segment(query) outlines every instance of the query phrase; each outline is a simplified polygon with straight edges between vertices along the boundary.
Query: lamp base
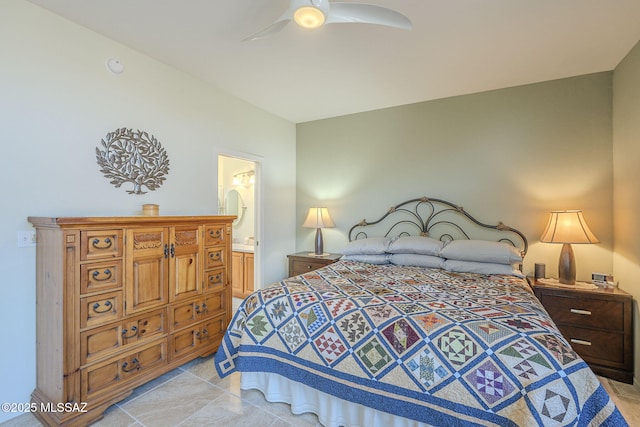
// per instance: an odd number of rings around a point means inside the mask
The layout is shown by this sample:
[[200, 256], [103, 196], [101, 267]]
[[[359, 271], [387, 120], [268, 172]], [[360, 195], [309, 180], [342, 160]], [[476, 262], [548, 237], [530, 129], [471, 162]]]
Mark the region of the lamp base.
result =
[[575, 285], [576, 271], [575, 260], [573, 251], [571, 245], [565, 242], [562, 247], [559, 260], [558, 268], [558, 272], [559, 282], [566, 285]]
[[315, 257], [324, 257], [330, 255], [330, 253], [323, 253], [319, 254], [315, 253], [308, 253], [308, 256]]
[[323, 237], [322, 233], [321, 228], [317, 228], [316, 230], [315, 239], [314, 256], [321, 256], [324, 254], [323, 247]]

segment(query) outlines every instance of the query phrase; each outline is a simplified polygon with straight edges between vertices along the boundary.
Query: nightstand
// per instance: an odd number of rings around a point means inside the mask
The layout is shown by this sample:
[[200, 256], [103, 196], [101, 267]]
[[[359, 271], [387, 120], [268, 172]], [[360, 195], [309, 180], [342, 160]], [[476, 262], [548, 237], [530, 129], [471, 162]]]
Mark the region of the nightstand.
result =
[[309, 255], [310, 252], [299, 252], [294, 254], [286, 255], [289, 259], [289, 277], [290, 277], [309, 272], [333, 263], [339, 260], [342, 255], [340, 254], [330, 254], [323, 256], [317, 256]]
[[627, 383], [633, 384], [633, 334], [632, 311], [633, 299], [631, 295], [617, 288], [577, 289], [550, 286], [533, 281], [534, 292], [557, 326], [564, 337], [568, 340], [575, 351], [580, 355], [596, 374]]

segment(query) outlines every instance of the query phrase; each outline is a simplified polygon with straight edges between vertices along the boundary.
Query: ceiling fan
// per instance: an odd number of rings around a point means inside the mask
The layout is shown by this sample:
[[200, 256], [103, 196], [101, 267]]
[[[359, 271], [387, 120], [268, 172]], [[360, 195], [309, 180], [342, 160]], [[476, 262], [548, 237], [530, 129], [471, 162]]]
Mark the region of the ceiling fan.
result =
[[291, 0], [289, 8], [272, 24], [266, 28], [242, 40], [249, 41], [264, 38], [274, 34], [281, 30], [292, 20], [301, 27], [311, 29], [317, 28], [325, 24], [340, 23], [359, 23], [374, 24], [404, 29], [411, 29], [412, 25], [410, 20], [405, 16], [393, 10], [380, 6], [358, 3], [329, 2], [329, 0]]

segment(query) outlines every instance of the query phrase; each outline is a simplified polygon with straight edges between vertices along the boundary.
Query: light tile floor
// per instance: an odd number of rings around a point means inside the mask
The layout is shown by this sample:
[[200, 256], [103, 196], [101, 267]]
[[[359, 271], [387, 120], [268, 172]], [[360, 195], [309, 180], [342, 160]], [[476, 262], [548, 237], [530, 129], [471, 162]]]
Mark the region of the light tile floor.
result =
[[627, 384], [602, 377], [598, 377], [603, 385], [614, 401], [616, 405], [630, 426], [633, 427], [640, 426], [640, 389], [637, 384], [635, 385]]
[[[93, 424], [94, 427], [146, 426], [150, 427], [177, 426], [185, 427], [198, 426], [307, 427], [321, 427], [316, 416], [312, 414], [293, 415], [288, 404], [267, 402], [261, 392], [254, 390], [244, 391], [240, 390], [240, 376], [236, 373], [222, 379], [217, 376], [211, 357], [194, 360], [134, 390], [131, 396], [109, 408], [104, 414], [104, 418]], [[640, 427], [640, 391], [637, 387], [600, 377], [601, 381], [630, 425]], [[24, 414], [1, 424], [2, 427], [39, 427], [41, 423], [31, 414]]]
[[[93, 427], [153, 426], [151, 427], [176, 426], [186, 427], [197, 426], [308, 427], [322, 427], [316, 416], [312, 414], [293, 415], [288, 404], [267, 402], [261, 392], [254, 390], [244, 391], [240, 389], [240, 374], [233, 374], [223, 379], [219, 379], [212, 362], [212, 357], [194, 360], [138, 388], [126, 399], [110, 407], [105, 413], [104, 418], [93, 424]], [[601, 381], [628, 422], [630, 426], [640, 426], [640, 391], [637, 387], [600, 377]], [[40, 423], [32, 414], [25, 414], [0, 424], [3, 427], [39, 427]]]
[[[233, 374], [223, 379], [218, 378], [211, 357], [194, 360], [134, 390], [131, 396], [107, 409], [102, 419], [92, 425], [92, 427], [118, 427], [129, 426], [136, 427], [147, 426], [151, 427], [176, 426], [186, 427], [197, 426], [307, 427], [320, 427], [317, 417], [312, 414], [293, 415], [288, 404], [266, 402], [261, 392], [255, 390], [240, 391], [240, 374]], [[41, 427], [39, 421], [31, 414], [24, 414], [0, 424], [3, 427]]]

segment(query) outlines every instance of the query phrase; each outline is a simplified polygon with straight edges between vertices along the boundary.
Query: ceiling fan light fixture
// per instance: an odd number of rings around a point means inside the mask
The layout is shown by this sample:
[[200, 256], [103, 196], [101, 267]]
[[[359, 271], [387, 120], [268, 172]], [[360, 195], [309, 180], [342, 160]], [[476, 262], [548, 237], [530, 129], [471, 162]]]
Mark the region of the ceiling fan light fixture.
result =
[[295, 10], [293, 17], [294, 21], [300, 26], [304, 28], [313, 29], [317, 28], [323, 25], [326, 19], [325, 15], [319, 8], [312, 6], [304, 6]]

